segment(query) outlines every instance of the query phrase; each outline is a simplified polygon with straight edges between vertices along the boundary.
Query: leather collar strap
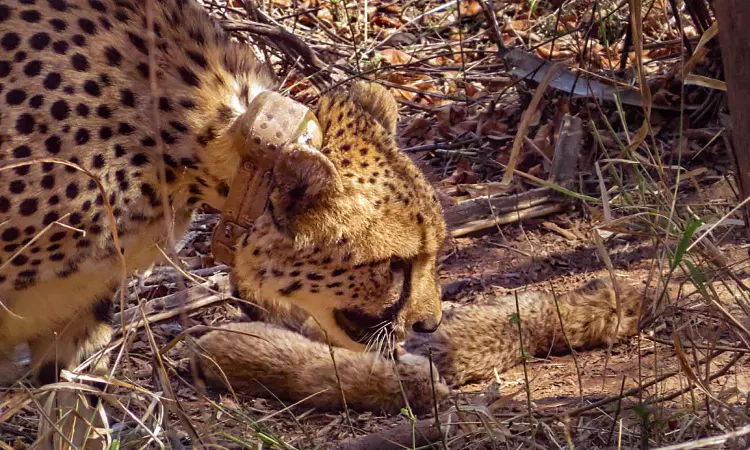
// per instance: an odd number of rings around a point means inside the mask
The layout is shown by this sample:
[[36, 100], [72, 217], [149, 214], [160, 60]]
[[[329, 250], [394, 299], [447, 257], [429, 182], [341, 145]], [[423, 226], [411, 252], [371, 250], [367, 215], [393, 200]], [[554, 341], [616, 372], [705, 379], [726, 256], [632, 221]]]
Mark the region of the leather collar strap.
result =
[[315, 116], [306, 106], [273, 91], [264, 91], [255, 97], [244, 116], [239, 118], [242, 134], [245, 138], [243, 149], [246, 149], [231, 185], [219, 222], [215, 228], [212, 237], [212, 252], [216, 261], [233, 266], [236, 242], [252, 227], [254, 221], [263, 214], [267, 206], [272, 186], [274, 165], [284, 146], [291, 143], [296, 143], [319, 149], [322, 144], [322, 132]]

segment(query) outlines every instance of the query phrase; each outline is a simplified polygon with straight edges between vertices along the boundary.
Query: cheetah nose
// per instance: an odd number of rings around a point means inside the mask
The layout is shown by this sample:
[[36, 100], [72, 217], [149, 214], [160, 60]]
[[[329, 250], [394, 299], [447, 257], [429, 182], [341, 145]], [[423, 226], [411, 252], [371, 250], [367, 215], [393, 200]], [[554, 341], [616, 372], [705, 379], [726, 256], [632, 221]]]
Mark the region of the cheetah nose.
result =
[[412, 327], [413, 331], [419, 333], [431, 333], [435, 332], [438, 328], [442, 320], [442, 315], [437, 318], [433, 316], [429, 316], [415, 322]]

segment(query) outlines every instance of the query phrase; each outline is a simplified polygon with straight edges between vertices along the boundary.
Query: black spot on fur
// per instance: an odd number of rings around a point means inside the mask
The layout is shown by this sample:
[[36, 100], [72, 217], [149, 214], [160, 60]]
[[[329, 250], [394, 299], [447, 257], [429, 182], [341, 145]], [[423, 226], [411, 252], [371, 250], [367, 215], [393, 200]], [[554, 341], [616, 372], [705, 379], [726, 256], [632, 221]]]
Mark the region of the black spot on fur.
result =
[[136, 104], [135, 95], [131, 90], [127, 89], [123, 89], [120, 93], [120, 100], [122, 105], [129, 107], [135, 107]]
[[284, 296], [289, 296], [296, 291], [300, 290], [302, 288], [302, 284], [300, 281], [296, 280], [284, 288], [280, 289], [279, 293]]
[[29, 40], [29, 45], [32, 49], [37, 50], [42, 50], [48, 46], [50, 41], [50, 38], [48, 34], [44, 32], [33, 34]]
[[104, 119], [108, 119], [110, 118], [112, 114], [111, 110], [108, 105], [102, 104], [97, 107], [96, 112], [98, 116]]
[[0, 23], [6, 20], [10, 17], [11, 12], [10, 8], [6, 5], [4, 5], [0, 4]]
[[13, 180], [9, 185], [9, 189], [11, 193], [15, 194], [19, 194], [24, 192], [26, 185], [23, 180]]
[[31, 150], [28, 146], [24, 145], [22, 145], [17, 147], [13, 150], [13, 154], [14, 158], [25, 158], [31, 156]]
[[122, 56], [120, 52], [115, 48], [110, 46], [105, 48], [105, 55], [107, 62], [110, 66], [119, 66], [122, 60]]
[[66, 11], [68, 7], [67, 1], [63, 0], [47, 0], [49, 5], [54, 9], [58, 11]]
[[99, 85], [96, 81], [91, 80], [87, 80], [84, 84], [83, 87], [85, 92], [90, 95], [95, 97], [99, 97], [101, 94], [101, 89]]
[[44, 80], [43, 85], [46, 89], [50, 90], [54, 90], [58, 88], [62, 82], [62, 78], [60, 74], [55, 72], [51, 72], [47, 74]]
[[61, 141], [59, 137], [53, 135], [45, 140], [45, 147], [49, 153], [56, 154], [60, 152], [61, 148]]
[[25, 113], [20, 115], [17, 119], [15, 128], [18, 133], [23, 135], [27, 135], [32, 133], [36, 122], [31, 114]]
[[20, 13], [20, 18], [25, 21], [31, 23], [36, 23], [40, 21], [41, 19], [41, 15], [38, 11], [34, 10], [25, 10]]
[[64, 31], [67, 27], [67, 23], [64, 21], [58, 18], [54, 18], [49, 20], [50, 25], [57, 31]]
[[199, 144], [205, 147], [210, 141], [216, 138], [216, 135], [214, 130], [212, 127], [208, 127], [204, 132], [197, 137], [197, 140]]
[[24, 66], [24, 74], [29, 77], [33, 77], [38, 76], [41, 72], [43, 65], [41, 61], [37, 60], [32, 60]]
[[178, 68], [178, 72], [180, 76], [185, 83], [190, 86], [196, 87], [200, 87], [200, 82], [198, 78], [195, 73], [191, 70], [183, 66]]
[[144, 40], [139, 36], [131, 32], [127, 32], [130, 41], [139, 51], [145, 55], [148, 55], [148, 49], [146, 44]]
[[173, 110], [172, 109], [169, 99], [165, 97], [160, 97], [158, 103], [159, 103], [158, 108], [162, 111], [168, 112]]
[[55, 53], [63, 55], [66, 54], [69, 47], [68, 43], [64, 41], [56, 41], [53, 45], [53, 50]]
[[88, 59], [84, 55], [77, 53], [71, 57], [71, 63], [73, 67], [78, 71], [84, 72], [88, 70], [90, 66]]
[[78, 24], [82, 31], [87, 34], [92, 35], [96, 34], [96, 25], [90, 19], [84, 18], [80, 18], [78, 22]]
[[27, 96], [26, 92], [20, 89], [12, 89], [6, 93], [6, 103], [9, 105], [18, 105], [24, 102]]
[[43, 225], [47, 226], [48, 225], [58, 220], [59, 219], [59, 215], [56, 211], [53, 211], [46, 213], [43, 219]]
[[3, 35], [0, 39], [0, 47], [7, 51], [11, 51], [16, 49], [20, 43], [20, 36], [16, 33], [10, 32]]
[[204, 56], [201, 54], [197, 52], [193, 51], [188, 51], [186, 52], [189, 58], [195, 63], [202, 68], [207, 68], [208, 64]]
[[24, 216], [29, 216], [33, 214], [37, 211], [38, 207], [38, 200], [35, 198], [29, 198], [24, 200], [23, 200], [19, 206], [19, 213]]
[[12, 242], [16, 240], [20, 237], [20, 232], [18, 228], [14, 227], [10, 227], [10, 228], [5, 229], [0, 236], [0, 238], [4, 241], [8, 242]]

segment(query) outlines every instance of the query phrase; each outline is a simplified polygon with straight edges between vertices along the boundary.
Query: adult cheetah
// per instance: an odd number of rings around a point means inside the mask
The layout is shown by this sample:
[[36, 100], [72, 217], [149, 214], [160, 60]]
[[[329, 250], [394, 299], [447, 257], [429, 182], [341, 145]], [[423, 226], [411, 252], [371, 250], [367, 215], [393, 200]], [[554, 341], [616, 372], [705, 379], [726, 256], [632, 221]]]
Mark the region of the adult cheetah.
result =
[[[439, 286], [436, 277], [436, 256], [445, 234], [441, 211], [431, 187], [393, 140], [398, 113], [394, 99], [381, 87], [364, 83], [322, 97], [316, 111], [323, 146], [319, 149], [295, 141], [263, 153], [251, 132], [256, 127], [279, 127], [272, 116], [259, 125], [248, 111], [273, 98], [275, 82], [249, 48], [233, 41], [191, 0], [12, 0], [0, 3], [0, 159], [6, 166], [0, 174], [0, 260], [0, 350], [7, 352], [19, 343], [29, 342], [38, 383], [49, 383], [84, 354], [109, 341], [108, 315], [121, 278], [120, 249], [129, 272], [155, 262], [169, 233], [182, 234], [200, 204], [223, 210], [236, 175], [245, 170], [255, 177], [262, 161], [274, 161], [267, 206], [246, 233], [237, 236], [233, 273], [241, 297], [296, 304], [317, 319], [333, 343], [354, 350], [364, 350], [372, 325], [386, 326], [398, 340], [412, 331], [433, 332], [441, 321]], [[116, 248], [111, 225], [115, 227], [122, 248]], [[147, 33], [150, 13], [153, 23], [151, 39]]]

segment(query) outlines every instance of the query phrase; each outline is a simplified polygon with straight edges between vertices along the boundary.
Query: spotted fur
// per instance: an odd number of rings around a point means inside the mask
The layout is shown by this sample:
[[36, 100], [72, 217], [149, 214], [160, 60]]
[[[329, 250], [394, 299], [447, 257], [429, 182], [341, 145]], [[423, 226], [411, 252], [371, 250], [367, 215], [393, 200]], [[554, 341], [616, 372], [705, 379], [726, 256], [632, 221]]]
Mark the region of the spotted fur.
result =
[[[519, 363], [524, 355], [545, 357], [550, 354], [567, 353], [571, 348], [580, 349], [612, 344], [637, 333], [642, 304], [642, 292], [630, 284], [619, 282], [620, 309], [618, 314], [616, 295], [611, 279], [594, 279], [580, 287], [556, 297], [548, 292], [526, 292], [518, 295], [518, 310], [515, 296], [498, 298], [489, 303], [457, 306], [446, 310], [443, 325], [433, 334], [414, 333], [403, 345], [407, 353], [396, 363], [371, 354], [365, 356], [343, 349], [335, 349], [336, 371], [320, 329], [313, 320], [303, 321], [299, 313], [290, 316], [282, 312], [269, 311], [263, 318], [267, 321], [294, 327], [299, 333], [268, 323], [243, 323], [226, 325], [227, 330], [211, 331], [198, 340], [204, 379], [220, 387], [230, 386], [237, 391], [251, 395], [273, 395], [330, 409], [341, 408], [342, 402], [337, 382], [339, 378], [350, 406], [362, 410], [394, 412], [408, 404], [417, 411], [430, 412], [435, 402], [447, 397], [448, 388], [492, 379], [496, 370], [501, 373]], [[437, 370], [442, 380], [430, 382]], [[429, 362], [430, 355], [435, 366], [431, 372]]]
[[[191, 0], [11, 0], [0, 3], [0, 163], [21, 164], [0, 172], [0, 350], [7, 351], [26, 340], [31, 343], [33, 361], [45, 382], [57, 377], [48, 368], [62, 368], [108, 340], [107, 307], [120, 281], [119, 250], [123, 252], [129, 272], [157, 261], [169, 230], [182, 234], [197, 207], [205, 203], [221, 210], [242, 154], [254, 154], [253, 142], [244, 135], [247, 106], [260, 91], [274, 89], [275, 83], [247, 46], [234, 42]], [[269, 209], [240, 243], [234, 270], [242, 296], [294, 303], [318, 318], [334, 342], [360, 350], [371, 323], [386, 323], [391, 334], [404, 336], [411, 328], [434, 330], [441, 318], [435, 262], [445, 229], [433, 191], [407, 157], [397, 149], [393, 136], [397, 114], [394, 99], [381, 87], [360, 83], [322, 98], [316, 111], [324, 132], [324, 148], [318, 152], [291, 146], [280, 151]], [[146, 4], [154, 4], [153, 48], [147, 34]], [[106, 207], [110, 205], [122, 249], [115, 247]], [[28, 163], [28, 158], [56, 158], [52, 161]], [[156, 76], [156, 93], [150, 88], [150, 75]], [[173, 221], [166, 224], [166, 210]]]

